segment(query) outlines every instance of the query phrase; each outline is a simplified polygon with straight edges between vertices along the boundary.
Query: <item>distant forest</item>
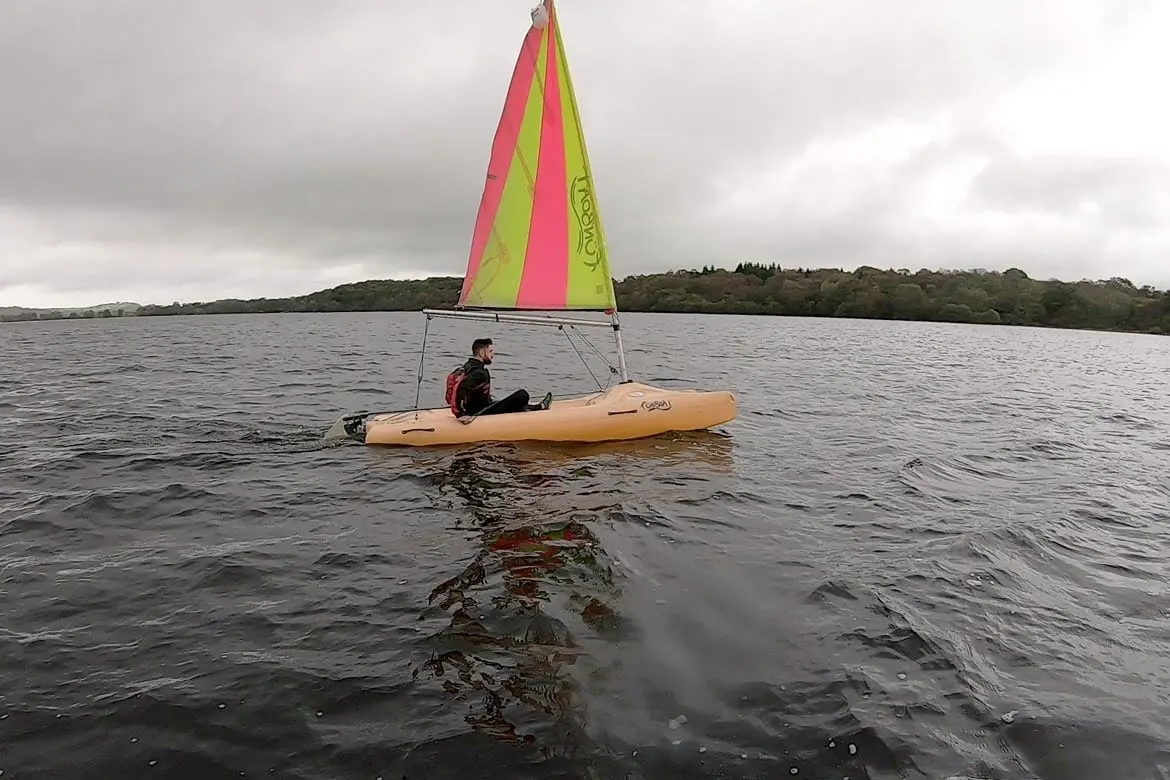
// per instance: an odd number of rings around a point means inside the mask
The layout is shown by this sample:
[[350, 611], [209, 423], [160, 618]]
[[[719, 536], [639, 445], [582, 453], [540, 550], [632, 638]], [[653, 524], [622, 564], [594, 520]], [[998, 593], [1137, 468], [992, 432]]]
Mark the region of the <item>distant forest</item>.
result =
[[[1018, 268], [1000, 272], [977, 270], [967, 271], [891, 270], [863, 267], [851, 272], [834, 269], [786, 269], [773, 264], [742, 263], [732, 271], [707, 268], [628, 277], [615, 284], [619, 311], [839, 317], [1039, 326], [1170, 334], [1170, 294], [1149, 286], [1137, 287], [1125, 278], [1071, 282], [1032, 279]], [[302, 296], [276, 299], [233, 300], [141, 307], [136, 316], [242, 313], [376, 311], [416, 311], [423, 308], [450, 308], [456, 300], [463, 280], [457, 276], [404, 281], [374, 280], [344, 285]]]
[[122, 308], [98, 307], [87, 309], [58, 310], [44, 309], [27, 309], [20, 307], [8, 307], [0, 308], [0, 321], [9, 322], [45, 320], [106, 318], [113, 317], [134, 316], [136, 307], [127, 306]]

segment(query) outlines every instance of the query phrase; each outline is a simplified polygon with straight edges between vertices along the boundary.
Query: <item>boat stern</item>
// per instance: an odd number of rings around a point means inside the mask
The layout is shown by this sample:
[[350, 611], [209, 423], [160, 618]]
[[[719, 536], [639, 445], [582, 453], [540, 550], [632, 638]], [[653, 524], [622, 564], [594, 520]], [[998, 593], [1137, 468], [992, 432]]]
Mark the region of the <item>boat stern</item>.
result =
[[343, 416], [333, 423], [323, 436], [323, 441], [328, 444], [349, 440], [364, 443], [366, 435], [366, 421], [369, 413], [363, 411]]

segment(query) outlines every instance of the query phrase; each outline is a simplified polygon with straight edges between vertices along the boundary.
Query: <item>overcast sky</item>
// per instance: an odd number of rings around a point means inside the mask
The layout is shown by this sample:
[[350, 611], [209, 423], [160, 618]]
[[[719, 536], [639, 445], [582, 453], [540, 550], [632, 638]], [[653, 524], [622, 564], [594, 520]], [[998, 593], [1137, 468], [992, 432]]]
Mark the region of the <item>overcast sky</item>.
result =
[[[559, 0], [558, 10], [588, 138], [615, 276], [752, 259], [805, 267], [1020, 267], [1036, 278], [1125, 277], [1170, 288], [1170, 115], [1164, 82], [1170, 70], [1170, 11], [1166, 2], [1111, 0]], [[73, 306], [120, 299], [147, 303], [298, 294], [357, 279], [462, 274], [495, 124], [534, 0], [201, 0], [192, 3], [151, 0], [2, 0], [0, 21], [0, 305]]]

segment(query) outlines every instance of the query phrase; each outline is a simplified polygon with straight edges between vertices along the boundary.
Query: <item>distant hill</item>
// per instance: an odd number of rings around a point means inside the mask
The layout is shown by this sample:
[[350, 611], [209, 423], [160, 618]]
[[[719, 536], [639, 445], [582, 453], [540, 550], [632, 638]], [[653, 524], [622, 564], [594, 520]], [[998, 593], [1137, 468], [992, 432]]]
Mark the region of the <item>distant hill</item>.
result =
[[[775, 264], [741, 263], [732, 271], [712, 267], [627, 277], [614, 284], [620, 311], [830, 317], [1015, 325], [1170, 334], [1170, 294], [1147, 285], [1138, 287], [1123, 277], [1072, 282], [1033, 279], [1016, 267], [1005, 271], [881, 269], [865, 266], [855, 270], [784, 268]], [[84, 310], [58, 310], [38, 318], [89, 316], [143, 316], [269, 313], [376, 311], [418, 311], [424, 308], [450, 308], [458, 298], [463, 278], [447, 276], [415, 280], [368, 280], [288, 298], [233, 299], [168, 305], [109, 304]], [[38, 319], [36, 312], [21, 318]]]
[[0, 321], [17, 321], [109, 317], [135, 316], [143, 306], [133, 302], [114, 302], [99, 304], [91, 307], [53, 308], [0, 307]]
[[[1001, 324], [1170, 334], [1170, 294], [1147, 286], [1138, 287], [1125, 278], [1071, 282], [1033, 279], [1016, 267], [1003, 272], [978, 269], [965, 271], [861, 268], [848, 272], [838, 269], [783, 268], [775, 264], [741, 263], [732, 271], [712, 267], [627, 277], [614, 284], [620, 311], [832, 317]], [[368, 280], [289, 298], [234, 299], [140, 308], [138, 316], [302, 312], [417, 311], [423, 308], [450, 308], [457, 299], [462, 283], [461, 277], [433, 277], [420, 280]]]

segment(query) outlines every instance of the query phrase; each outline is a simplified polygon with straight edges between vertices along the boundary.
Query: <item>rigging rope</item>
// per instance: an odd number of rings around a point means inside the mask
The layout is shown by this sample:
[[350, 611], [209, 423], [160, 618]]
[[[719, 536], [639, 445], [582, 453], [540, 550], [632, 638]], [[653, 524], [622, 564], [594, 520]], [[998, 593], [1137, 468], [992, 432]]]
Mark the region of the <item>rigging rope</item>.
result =
[[415, 410], [419, 409], [419, 403], [424, 373], [423, 368], [425, 353], [427, 336], [429, 329], [429, 324], [432, 318], [430, 315], [427, 315], [424, 327], [424, 331], [420, 353], [420, 359], [417, 377], [416, 390]]
[[[567, 339], [593, 379], [599, 390], [604, 391], [604, 388], [593, 372], [585, 358], [572, 339], [568, 330], [566, 330], [564, 325], [558, 325], [558, 329], [564, 332]], [[570, 329], [576, 330], [581, 339], [605, 362], [610, 371], [611, 376], [617, 373], [617, 370], [596, 348], [575, 326], [570, 326]]]
[[581, 338], [593, 351], [596, 355], [602, 359], [610, 370], [611, 374], [618, 374], [618, 369], [609, 362], [608, 358], [594, 345], [588, 340], [584, 333], [574, 326]]
[[569, 335], [569, 331], [562, 325], [558, 325], [558, 329], [564, 332], [568, 341], [581, 360], [587, 371], [596, 383], [599, 390], [603, 389], [601, 384], [592, 371], [584, 357]]

